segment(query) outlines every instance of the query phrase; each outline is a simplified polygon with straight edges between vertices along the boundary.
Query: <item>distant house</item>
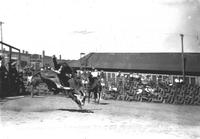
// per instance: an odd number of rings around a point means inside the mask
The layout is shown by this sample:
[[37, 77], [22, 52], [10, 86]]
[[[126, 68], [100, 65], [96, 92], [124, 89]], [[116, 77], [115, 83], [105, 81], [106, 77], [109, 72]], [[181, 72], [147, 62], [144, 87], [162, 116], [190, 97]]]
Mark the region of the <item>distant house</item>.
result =
[[[34, 65], [35, 69], [38, 70], [42, 67], [46, 66], [53, 67], [54, 67], [53, 60], [52, 61], [52, 56], [48, 56], [44, 55], [44, 56], [38, 54], [34, 54], [32, 55], [31, 56], [31, 64]], [[57, 59], [57, 62], [60, 63], [64, 62], [68, 63], [72, 61], [71, 60]]]
[[[82, 67], [88, 68], [89, 69], [93, 67], [99, 70], [102, 70], [106, 72], [106, 75], [107, 79], [111, 77], [116, 77], [117, 72], [120, 71], [125, 73], [133, 73], [131, 72], [138, 73], [148, 74], [150, 75], [152, 79], [157, 80], [158, 77], [161, 77], [162, 79], [167, 78], [165, 77], [170, 78], [171, 82], [173, 83], [176, 78], [182, 78], [182, 64], [181, 53], [91, 53], [76, 61], [70, 63], [71, 66], [78, 69]], [[197, 84], [200, 85], [200, 53], [186, 53], [184, 54], [185, 60], [185, 66], [186, 82], [193, 84]]]

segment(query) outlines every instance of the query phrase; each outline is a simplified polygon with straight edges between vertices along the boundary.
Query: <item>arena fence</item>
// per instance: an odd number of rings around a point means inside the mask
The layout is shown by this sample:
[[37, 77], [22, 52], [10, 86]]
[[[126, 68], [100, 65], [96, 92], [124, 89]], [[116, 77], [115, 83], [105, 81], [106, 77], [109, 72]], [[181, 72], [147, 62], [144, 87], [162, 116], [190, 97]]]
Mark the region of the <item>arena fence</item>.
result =
[[161, 82], [155, 82], [152, 80], [146, 81], [144, 82], [140, 80], [142, 79], [134, 79], [132, 80], [128, 79], [123, 81], [118, 81], [116, 89], [110, 89], [107, 87], [108, 88], [104, 90], [102, 97], [104, 99], [120, 100], [129, 101], [153, 102], [161, 103], [178, 104], [196, 105], [200, 105], [200, 87], [196, 85], [188, 84], [181, 84], [179, 83], [175, 84], [171, 84], [160, 81]]

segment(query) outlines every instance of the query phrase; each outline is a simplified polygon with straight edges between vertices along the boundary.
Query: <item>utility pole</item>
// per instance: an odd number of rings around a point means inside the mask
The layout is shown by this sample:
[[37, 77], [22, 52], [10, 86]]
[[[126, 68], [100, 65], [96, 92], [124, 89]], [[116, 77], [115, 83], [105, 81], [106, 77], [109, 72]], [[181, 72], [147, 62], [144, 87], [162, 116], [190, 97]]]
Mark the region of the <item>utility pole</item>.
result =
[[[2, 25], [3, 23], [4, 22], [0, 21], [0, 25], [1, 35], [1, 42], [3, 42], [3, 38]], [[1, 44], [1, 51], [3, 55], [3, 44]]]
[[181, 38], [181, 47], [182, 51], [181, 55], [182, 61], [182, 73], [183, 79], [183, 83], [185, 83], [185, 65], [184, 56], [184, 52], [183, 39], [184, 35], [182, 34], [180, 34]]
[[[83, 67], [85, 71], [85, 66], [86, 68], [85, 63], [82, 58], [85, 56], [85, 53], [80, 53], [80, 69], [82, 70]], [[84, 66], [84, 67], [81, 66], [85, 65]]]
[[42, 66], [44, 69], [44, 63], [45, 51], [43, 49], [42, 54]]

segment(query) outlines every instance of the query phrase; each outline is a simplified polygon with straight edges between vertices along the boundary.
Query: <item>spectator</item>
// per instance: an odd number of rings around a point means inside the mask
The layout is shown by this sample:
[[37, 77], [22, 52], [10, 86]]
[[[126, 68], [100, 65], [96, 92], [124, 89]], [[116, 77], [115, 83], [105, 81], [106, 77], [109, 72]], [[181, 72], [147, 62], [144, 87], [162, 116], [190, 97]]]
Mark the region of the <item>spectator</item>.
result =
[[11, 62], [10, 72], [9, 70], [10, 82], [11, 86], [10, 87], [10, 91], [11, 95], [18, 95], [19, 91], [19, 77], [18, 72], [16, 67], [17, 63], [16, 61], [12, 63]]
[[4, 64], [4, 59], [1, 55], [0, 58], [0, 97], [3, 98], [6, 96], [8, 88], [8, 72]]

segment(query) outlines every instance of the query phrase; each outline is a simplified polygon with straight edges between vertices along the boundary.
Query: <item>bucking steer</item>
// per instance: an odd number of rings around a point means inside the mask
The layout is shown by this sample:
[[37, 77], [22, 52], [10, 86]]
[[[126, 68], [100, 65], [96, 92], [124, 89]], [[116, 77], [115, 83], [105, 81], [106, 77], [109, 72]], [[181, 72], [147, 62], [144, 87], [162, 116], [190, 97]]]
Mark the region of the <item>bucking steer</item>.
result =
[[32, 89], [31, 90], [31, 95], [33, 98], [35, 94], [40, 90], [36, 89], [41, 83], [45, 83], [47, 86], [49, 91], [51, 91], [55, 94], [62, 93], [65, 95], [66, 95], [72, 99], [78, 105], [81, 110], [83, 105], [84, 105], [86, 96], [83, 88], [80, 81], [77, 78], [73, 77], [68, 80], [68, 82], [69, 86], [63, 86], [61, 83], [59, 77], [58, 79], [58, 75], [55, 71], [49, 70], [44, 70], [36, 73], [32, 76], [30, 84]]

